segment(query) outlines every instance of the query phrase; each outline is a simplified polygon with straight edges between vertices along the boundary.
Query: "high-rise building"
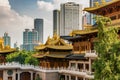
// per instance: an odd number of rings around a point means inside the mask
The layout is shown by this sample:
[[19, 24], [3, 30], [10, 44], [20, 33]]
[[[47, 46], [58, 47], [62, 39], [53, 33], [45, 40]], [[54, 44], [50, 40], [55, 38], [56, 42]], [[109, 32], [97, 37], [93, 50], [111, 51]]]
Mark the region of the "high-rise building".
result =
[[60, 11], [58, 10], [54, 10], [53, 13], [53, 34], [56, 33], [59, 35], [60, 33]]
[[25, 31], [23, 33], [23, 49], [29, 50], [33, 50], [34, 48], [34, 46], [38, 45], [39, 41], [38, 40], [38, 32], [34, 29], [33, 28], [31, 32], [29, 29], [25, 29]]
[[69, 3], [61, 4], [60, 17], [60, 35], [67, 35], [73, 30], [83, 29], [82, 28], [82, 5], [74, 3], [75, 2], [67, 2]]
[[8, 37], [8, 33], [5, 32], [3, 37], [4, 41], [4, 45], [7, 46], [11, 46], [11, 39], [9, 35]]
[[34, 20], [34, 28], [37, 32], [38, 30], [38, 41], [41, 43], [43, 43], [43, 25], [44, 27], [43, 23], [43, 19], [38, 19], [38, 18]]

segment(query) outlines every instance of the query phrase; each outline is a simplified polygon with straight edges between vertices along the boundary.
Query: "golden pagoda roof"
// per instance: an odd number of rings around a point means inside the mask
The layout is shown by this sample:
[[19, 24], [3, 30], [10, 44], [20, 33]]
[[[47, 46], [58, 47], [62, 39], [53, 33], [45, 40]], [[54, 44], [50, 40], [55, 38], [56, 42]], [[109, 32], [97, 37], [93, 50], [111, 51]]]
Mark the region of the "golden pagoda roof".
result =
[[70, 53], [60, 53], [62, 52], [55, 53], [51, 53], [47, 52], [45, 53], [37, 53], [32, 55], [33, 57], [40, 58], [46, 57], [57, 58], [64, 58]]
[[92, 7], [86, 8], [83, 10], [91, 13], [92, 13], [97, 10], [110, 5], [115, 3], [120, 2], [120, 0], [113, 0], [109, 2], [105, 2], [105, 3], [100, 5], [100, 4], [96, 2], [96, 6]]
[[15, 49], [14, 48], [10, 48], [10, 46], [4, 46], [4, 39], [2, 38], [0, 38], [0, 54], [10, 53], [15, 51]]
[[61, 50], [72, 50], [73, 46], [72, 48], [72, 45], [65, 43], [65, 41], [55, 34], [54, 34], [52, 38], [48, 37], [48, 38], [45, 44], [41, 44], [41, 45], [35, 47], [36, 50], [42, 50], [47, 48]]
[[[99, 32], [98, 31], [97, 25], [96, 27], [87, 28], [83, 30], [73, 30], [70, 34], [70, 36], [83, 35], [93, 33]], [[120, 23], [119, 22], [120, 20], [114, 20], [110, 22], [112, 23], [111, 24], [107, 24], [105, 28], [108, 28], [112, 26], [112, 27], [117, 28], [120, 30]]]
[[70, 36], [75, 36], [76, 34], [83, 35], [93, 33], [98, 32], [98, 29], [93, 27], [92, 28], [88, 28], [83, 30], [73, 30], [70, 34]]

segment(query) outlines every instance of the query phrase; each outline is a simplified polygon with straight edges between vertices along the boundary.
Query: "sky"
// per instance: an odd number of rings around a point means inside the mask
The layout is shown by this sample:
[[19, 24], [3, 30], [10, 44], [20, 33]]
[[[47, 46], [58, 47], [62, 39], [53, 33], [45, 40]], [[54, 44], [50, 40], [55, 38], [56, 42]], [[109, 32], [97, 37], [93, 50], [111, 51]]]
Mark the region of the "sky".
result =
[[70, 2], [77, 2], [75, 3], [83, 5], [83, 8], [89, 6], [89, 0], [0, 0], [0, 37], [2, 37], [3, 36], [5, 32], [7, 32], [11, 38], [12, 45], [12, 47], [14, 43], [17, 42], [18, 44], [19, 45], [23, 43], [23, 32], [26, 28], [33, 29], [34, 27], [34, 20], [35, 18], [39, 18], [44, 19], [44, 42], [45, 42], [48, 36], [52, 36], [53, 28], [53, 10], [56, 9], [60, 9], [60, 5], [61, 3], [65, 3], [69, 1]]

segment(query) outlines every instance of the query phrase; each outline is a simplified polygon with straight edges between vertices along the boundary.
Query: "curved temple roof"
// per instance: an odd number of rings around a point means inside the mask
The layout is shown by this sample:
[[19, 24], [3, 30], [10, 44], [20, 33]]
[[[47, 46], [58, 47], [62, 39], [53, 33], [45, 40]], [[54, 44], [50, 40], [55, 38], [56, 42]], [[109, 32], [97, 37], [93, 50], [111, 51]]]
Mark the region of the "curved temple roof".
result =
[[72, 50], [73, 46], [72, 48], [72, 45], [65, 43], [65, 41], [55, 34], [54, 34], [52, 38], [48, 37], [48, 38], [45, 44], [41, 44], [41, 45], [35, 47], [36, 50], [42, 50], [47, 48], [59, 50]]
[[106, 7], [115, 3], [116, 3], [120, 2], [120, 0], [113, 0], [109, 2], [105, 2], [104, 4], [99, 4], [97, 1], [94, 7], [85, 8], [84, 11], [90, 12], [91, 13], [96, 14], [96, 12], [95, 11], [99, 9], [100, 10], [102, 8]]

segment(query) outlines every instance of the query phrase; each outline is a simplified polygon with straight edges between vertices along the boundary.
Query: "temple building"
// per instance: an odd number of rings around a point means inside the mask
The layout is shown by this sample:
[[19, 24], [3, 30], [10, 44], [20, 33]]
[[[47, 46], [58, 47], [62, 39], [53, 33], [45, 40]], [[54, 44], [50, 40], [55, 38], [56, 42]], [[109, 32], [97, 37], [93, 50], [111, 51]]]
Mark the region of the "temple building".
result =
[[2, 38], [0, 38], [0, 63], [5, 63], [6, 61], [5, 57], [6, 57], [7, 54], [9, 54], [16, 51], [14, 50], [16, 49], [10, 48], [10, 46], [4, 46], [4, 39]]
[[35, 75], [37, 75], [36, 72], [37, 74], [37, 70], [32, 67], [28, 65], [24, 66], [26, 65], [22, 65], [18, 63], [13, 62], [11, 63], [7, 62], [6, 59], [7, 54], [11, 54], [17, 50], [13, 48], [10, 48], [10, 46], [4, 46], [4, 39], [2, 38], [0, 38], [0, 80], [35, 80]]
[[35, 47], [35, 48], [37, 51], [37, 53], [33, 55], [35, 57], [39, 59], [40, 60], [40, 64], [39, 65], [46, 68], [51, 68], [64, 67], [68, 67], [68, 62], [69, 64], [68, 60], [65, 59], [65, 58], [69, 53], [70, 55], [70, 51], [71, 52], [73, 47], [72, 46], [72, 45], [65, 43], [65, 41], [55, 34], [54, 36], [53, 34], [53, 38], [48, 37], [48, 39], [45, 44], [41, 44], [41, 45]]
[[[89, 26], [91, 25], [85, 25], [85, 30], [73, 30], [70, 34], [70, 36], [61, 36], [61, 38], [65, 39], [72, 43], [73, 45], [73, 49], [72, 54], [66, 57], [67, 58], [69, 59], [69, 65], [70, 67], [74, 67], [75, 70], [76, 68], [76, 72], [77, 74], [77, 70], [78, 68], [80, 73], [81, 71], [81, 76], [79, 72], [79, 75], [74, 73], [72, 75], [72, 72], [70, 73], [69, 74], [64, 72], [62, 75], [63, 80], [90, 80], [94, 78], [93, 73], [94, 73], [94, 69], [92, 69], [92, 64], [97, 57], [97, 55], [95, 51], [94, 50], [94, 45], [97, 40], [97, 31], [98, 33], [97, 25]], [[87, 11], [96, 15], [100, 15], [111, 18], [111, 24], [107, 24], [106, 26], [120, 27], [120, 0], [113, 0], [110, 2], [105, 2], [105, 0], [101, 0], [101, 3], [95, 2], [95, 6], [93, 7], [85, 8], [84, 11]], [[85, 73], [86, 73], [86, 75], [82, 75]], [[120, 30], [118, 33], [119, 34]]]

